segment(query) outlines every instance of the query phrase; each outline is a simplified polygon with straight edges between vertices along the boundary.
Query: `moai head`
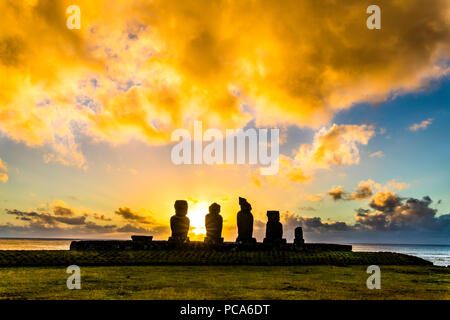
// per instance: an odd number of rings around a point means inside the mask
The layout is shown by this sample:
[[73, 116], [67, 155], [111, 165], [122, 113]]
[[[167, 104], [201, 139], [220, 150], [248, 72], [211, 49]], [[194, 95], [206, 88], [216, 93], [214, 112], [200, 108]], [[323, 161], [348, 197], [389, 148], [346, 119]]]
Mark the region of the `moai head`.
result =
[[296, 228], [295, 229], [295, 238], [298, 239], [303, 239], [303, 232], [302, 227], [298, 227]]
[[213, 203], [210, 207], [209, 205], [209, 213], [214, 214], [219, 214], [220, 212], [221, 207], [217, 203]]
[[245, 198], [243, 198], [239, 197], [239, 204], [241, 208], [241, 211], [250, 211], [252, 208], [250, 204], [250, 202], [249, 204]]
[[269, 223], [270, 222], [279, 222], [280, 220], [280, 216], [279, 211], [267, 211], [267, 215]]
[[174, 205], [175, 211], [177, 216], [186, 216], [187, 214], [188, 208], [188, 204], [186, 200], [176, 200]]

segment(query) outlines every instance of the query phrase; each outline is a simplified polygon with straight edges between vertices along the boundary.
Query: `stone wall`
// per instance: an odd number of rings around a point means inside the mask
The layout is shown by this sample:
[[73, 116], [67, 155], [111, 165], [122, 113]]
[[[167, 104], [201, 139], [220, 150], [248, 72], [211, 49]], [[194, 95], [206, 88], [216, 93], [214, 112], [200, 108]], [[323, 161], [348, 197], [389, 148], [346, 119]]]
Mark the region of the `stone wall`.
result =
[[275, 244], [255, 243], [247, 243], [241, 244], [234, 242], [225, 242], [221, 244], [210, 244], [199, 241], [193, 241], [186, 243], [180, 243], [165, 241], [153, 241], [149, 239], [148, 241], [114, 240], [82, 241], [71, 241], [70, 250], [90, 250], [94, 251], [111, 250], [148, 250], [171, 249], [179, 249], [192, 250], [209, 248], [213, 250], [222, 250], [226, 251], [231, 250], [245, 250], [249, 251], [268, 250], [280, 250], [309, 251], [352, 251], [352, 245], [347, 245], [320, 243], [308, 243], [300, 245], [289, 243], [274, 245]]

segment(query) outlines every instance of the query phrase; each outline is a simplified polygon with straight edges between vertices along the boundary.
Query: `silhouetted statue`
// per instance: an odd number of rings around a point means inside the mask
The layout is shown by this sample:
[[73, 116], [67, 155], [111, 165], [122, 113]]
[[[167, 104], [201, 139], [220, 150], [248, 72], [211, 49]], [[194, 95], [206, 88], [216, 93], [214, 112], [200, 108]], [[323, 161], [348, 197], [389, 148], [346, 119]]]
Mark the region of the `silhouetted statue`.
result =
[[303, 233], [302, 227], [297, 227], [295, 230], [295, 235], [294, 244], [301, 245], [303, 245], [304, 244]]
[[173, 241], [182, 242], [189, 241], [189, 238], [187, 236], [189, 230], [190, 222], [189, 218], [186, 217], [188, 209], [188, 205], [187, 201], [183, 200], [176, 200], [174, 205], [176, 214], [170, 218], [170, 223], [172, 234], [168, 241]]
[[266, 236], [264, 240], [264, 243], [278, 243], [276, 244], [286, 243], [286, 239], [282, 239], [283, 232], [283, 228], [281, 223], [280, 222], [280, 216], [279, 211], [267, 211], [268, 223], [267, 221], [266, 228]]
[[220, 207], [217, 203], [213, 203], [209, 208], [209, 213], [205, 217], [206, 236], [204, 241], [210, 243], [222, 243], [223, 239], [221, 235], [223, 224], [223, 219], [220, 214]]
[[283, 230], [282, 229], [282, 225], [280, 222], [280, 218], [279, 211], [267, 211], [268, 223], [267, 221], [266, 228], [266, 239], [271, 240], [281, 239], [282, 237]]
[[239, 204], [241, 208], [237, 215], [238, 236], [236, 240], [238, 242], [252, 242], [252, 243], [256, 242], [256, 239], [252, 238], [253, 228], [253, 216], [251, 213], [252, 208], [245, 198], [239, 197]]

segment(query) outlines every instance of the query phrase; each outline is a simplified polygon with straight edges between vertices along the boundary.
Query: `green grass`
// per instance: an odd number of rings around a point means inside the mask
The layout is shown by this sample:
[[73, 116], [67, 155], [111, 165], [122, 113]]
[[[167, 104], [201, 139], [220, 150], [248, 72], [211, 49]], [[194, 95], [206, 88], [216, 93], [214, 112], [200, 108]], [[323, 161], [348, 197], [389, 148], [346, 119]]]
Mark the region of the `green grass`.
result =
[[[191, 250], [106, 251], [0, 251], [0, 299], [450, 299], [450, 269], [430, 266], [430, 262], [414, 257], [393, 253], [344, 252], [251, 251], [220, 251], [195, 249]], [[73, 264], [80, 266], [82, 274], [82, 290], [68, 290], [66, 286], [67, 275], [66, 267]], [[373, 264], [381, 266], [382, 290], [368, 290], [366, 286], [367, 278], [366, 267]]]
[[136, 251], [7, 251], [0, 251], [0, 267], [41, 266], [67, 266], [73, 264], [81, 266], [109, 266], [132, 265], [257, 265], [261, 266], [290, 265], [380, 265], [431, 265], [431, 263], [419, 258], [396, 253], [344, 252], [332, 252], [328, 251], [320, 252], [272, 251], [220, 251], [195, 249], [197, 250], [158, 250]]
[[367, 277], [366, 266], [326, 266], [319, 266], [104, 266], [91, 266], [81, 267], [81, 290], [68, 290], [66, 286], [67, 273], [65, 267], [0, 267], [0, 299], [440, 299], [450, 299], [450, 269], [427, 266], [381, 266], [381, 290], [369, 290], [366, 286]]

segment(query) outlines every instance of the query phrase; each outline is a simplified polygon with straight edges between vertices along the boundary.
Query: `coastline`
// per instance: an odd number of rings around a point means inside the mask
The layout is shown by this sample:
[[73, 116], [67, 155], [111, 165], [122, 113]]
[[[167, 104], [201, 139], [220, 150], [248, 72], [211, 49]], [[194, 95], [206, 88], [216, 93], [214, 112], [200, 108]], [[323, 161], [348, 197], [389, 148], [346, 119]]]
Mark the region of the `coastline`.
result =
[[[436, 266], [445, 266], [450, 265], [450, 245], [438, 244], [404, 244], [382, 243], [347, 243], [352, 245], [352, 250], [356, 252], [360, 251], [365, 252], [378, 252], [378, 251], [402, 253], [419, 257], [434, 263]], [[0, 239], [0, 250], [30, 250], [34, 251], [39, 250], [60, 250], [65, 251], [70, 249], [70, 245], [72, 241], [107, 241], [110, 239], [89, 239], [55, 238], [12, 238], [4, 237]], [[119, 242], [127, 239], [118, 239]]]
[[0, 251], [0, 267], [22, 267], [27, 266], [40, 267], [76, 265], [81, 266], [101, 266], [168, 265], [230, 265], [239, 266], [243, 265], [268, 266], [331, 265], [343, 266], [354, 265], [405, 265], [432, 266], [432, 263], [420, 258], [403, 254], [386, 252], [321, 251], [264, 250], [255, 251], [243, 250], [227, 250], [195, 249], [187, 250], [179, 247], [179, 249], [135, 250], [78, 251], [74, 250], [67, 251], [61, 250], [22, 251], [8, 250]]

